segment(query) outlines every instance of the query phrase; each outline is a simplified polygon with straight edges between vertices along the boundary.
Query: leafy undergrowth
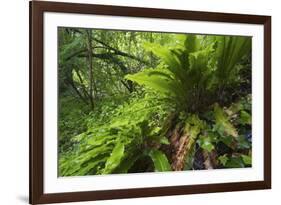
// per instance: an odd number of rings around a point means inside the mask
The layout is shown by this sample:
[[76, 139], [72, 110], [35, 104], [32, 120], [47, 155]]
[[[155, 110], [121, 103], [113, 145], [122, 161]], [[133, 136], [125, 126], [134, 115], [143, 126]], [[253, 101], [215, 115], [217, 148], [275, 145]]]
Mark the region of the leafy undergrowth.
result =
[[[60, 143], [59, 149], [59, 153], [63, 153], [68, 151], [68, 152], [73, 149], [73, 143], [70, 139], [81, 133], [86, 131], [87, 129], [87, 124], [86, 120], [88, 117], [88, 109], [78, 100], [74, 98], [68, 97], [61, 97], [59, 103], [59, 137], [59, 145]], [[66, 103], [69, 106], [65, 106]]]
[[100, 102], [99, 107], [85, 117], [81, 116], [82, 124], [87, 126], [77, 136], [68, 138], [72, 148], [61, 153], [59, 164], [59, 176], [78, 176], [102, 174], [127, 173], [162, 171], [175, 171], [205, 169], [236, 168], [251, 167], [251, 144], [252, 137], [251, 128], [251, 80], [249, 76], [251, 66], [250, 62], [251, 38], [241, 37], [209, 36], [191, 35], [178, 35], [173, 44], [164, 46], [158, 44], [148, 43], [143, 46], [160, 60], [156, 68], [147, 68], [133, 74], [127, 74], [124, 79], [135, 83], [135, 91], [123, 99], [117, 102], [111, 100]]
[[[69, 176], [73, 175], [78, 176], [93, 174], [124, 173], [137, 171], [138, 167], [131, 169], [137, 161], [150, 156], [152, 164], [149, 164], [148, 169], [153, 165], [155, 169], [161, 171], [171, 169], [165, 154], [158, 150], [155, 146], [162, 143], [168, 143], [168, 139], [163, 136], [159, 136], [161, 129], [161, 125], [168, 114], [169, 107], [161, 103], [159, 99], [145, 95], [142, 99], [132, 98], [129, 102], [119, 106], [115, 109], [109, 110], [105, 110], [99, 115], [99, 119], [95, 118], [95, 121], [88, 121], [89, 126], [87, 131], [73, 138], [73, 144], [76, 144], [76, 148], [61, 156], [60, 165], [60, 176]], [[105, 115], [111, 115], [106, 120]]]
[[[175, 113], [175, 109], [150, 94], [140, 99], [134, 98], [127, 103], [119, 106], [115, 109], [110, 110], [109, 108], [99, 115], [100, 119], [93, 122], [91, 114], [88, 120], [89, 127], [87, 131], [72, 138], [73, 149], [61, 156], [60, 161], [60, 176], [79, 176], [100, 174], [144, 172], [220, 168], [234, 168], [251, 166], [251, 132], [249, 132], [251, 125], [251, 114], [250, 97], [244, 98], [240, 101], [231, 105], [227, 108], [221, 108], [218, 104], [214, 104], [211, 110], [200, 115], [179, 113], [176, 120], [169, 117]], [[181, 144], [185, 137], [189, 140], [185, 146]], [[105, 122], [105, 115], [110, 115]], [[176, 134], [181, 140], [175, 139]], [[183, 149], [186, 153], [182, 154]], [[178, 159], [182, 156], [181, 160]]]

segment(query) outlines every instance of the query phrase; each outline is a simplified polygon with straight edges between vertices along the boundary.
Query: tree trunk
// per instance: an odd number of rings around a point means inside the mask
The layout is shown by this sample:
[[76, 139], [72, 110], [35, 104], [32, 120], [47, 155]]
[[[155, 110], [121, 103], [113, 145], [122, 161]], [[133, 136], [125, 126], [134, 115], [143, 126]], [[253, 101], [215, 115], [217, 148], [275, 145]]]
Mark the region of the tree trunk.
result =
[[93, 64], [92, 57], [92, 32], [89, 28], [87, 31], [86, 29], [87, 38], [88, 42], [87, 43], [88, 49], [87, 47], [88, 51], [88, 55], [89, 71], [89, 94], [91, 109], [94, 109], [93, 92], [93, 69], [92, 62]]
[[177, 171], [183, 171], [186, 165], [187, 159], [193, 153], [196, 139], [194, 139], [191, 135], [190, 130], [185, 129], [185, 124], [181, 122], [175, 124], [178, 115], [176, 113], [172, 113], [165, 122], [164, 125], [164, 135], [166, 135], [169, 139], [170, 144], [168, 145], [164, 145], [160, 148], [163, 150], [170, 160], [171, 164], [172, 170]]
[[217, 156], [216, 152], [214, 150], [209, 153], [207, 151], [203, 151], [203, 154], [205, 161], [204, 160], [205, 169], [215, 169], [218, 165], [217, 159], [216, 161]]
[[190, 133], [180, 131], [182, 130], [176, 128], [174, 134], [171, 136], [170, 141], [172, 148], [174, 151], [172, 154], [171, 158], [172, 160], [172, 169], [175, 171], [180, 171], [184, 170], [187, 158], [192, 152], [195, 141], [190, 135]]
[[78, 69], [74, 69], [74, 70], [76, 73], [78, 77], [80, 82], [80, 86], [84, 95], [86, 99], [89, 99], [90, 97], [88, 91], [87, 93], [87, 89], [85, 85], [81, 75], [80, 74]]
[[67, 79], [66, 82], [72, 87], [75, 92], [79, 97], [85, 104], [88, 104], [88, 101], [86, 100], [85, 99], [81, 93], [79, 91], [75, 85], [72, 79]]

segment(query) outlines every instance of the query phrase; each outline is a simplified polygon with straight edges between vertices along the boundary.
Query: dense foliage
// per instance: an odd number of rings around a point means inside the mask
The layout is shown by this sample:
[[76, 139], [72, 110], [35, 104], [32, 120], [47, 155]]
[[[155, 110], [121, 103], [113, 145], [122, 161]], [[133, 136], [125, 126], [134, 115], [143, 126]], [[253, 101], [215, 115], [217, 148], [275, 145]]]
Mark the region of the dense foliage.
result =
[[99, 30], [91, 29], [59, 28], [59, 176], [78, 176], [100, 174], [193, 170], [197, 169], [238, 168], [251, 166], [251, 37], [155, 33]]

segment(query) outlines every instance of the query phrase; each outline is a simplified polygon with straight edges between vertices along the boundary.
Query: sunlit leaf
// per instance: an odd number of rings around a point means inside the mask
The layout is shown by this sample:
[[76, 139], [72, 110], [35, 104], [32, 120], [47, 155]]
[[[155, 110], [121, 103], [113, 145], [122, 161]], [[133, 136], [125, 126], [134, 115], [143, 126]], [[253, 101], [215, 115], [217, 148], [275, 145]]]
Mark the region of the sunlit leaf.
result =
[[238, 134], [235, 128], [230, 122], [227, 116], [224, 112], [222, 108], [220, 108], [218, 104], [215, 104], [214, 109], [214, 113], [217, 126], [221, 127], [226, 134], [234, 137], [238, 137]]
[[210, 152], [215, 149], [215, 147], [212, 143], [211, 138], [207, 136], [200, 136], [200, 137], [197, 142], [198, 142], [199, 145], [202, 149], [208, 151], [206, 152]]
[[252, 157], [247, 155], [241, 155], [244, 163], [247, 165], [251, 165], [252, 163]]
[[240, 114], [240, 120], [242, 124], [251, 124], [251, 115], [245, 111], [243, 109]]
[[149, 152], [149, 156], [150, 156], [154, 164], [155, 170], [156, 171], [160, 172], [167, 171], [171, 171], [171, 167], [165, 154], [158, 150], [154, 149]]
[[103, 172], [104, 174], [108, 174], [109, 173], [117, 167], [122, 159], [124, 155], [124, 151], [125, 149], [124, 144], [122, 144], [121, 142], [117, 144], [113, 150], [105, 165], [105, 168]]
[[228, 160], [228, 157], [225, 155], [227, 154], [220, 156], [218, 158], [220, 162], [223, 166], [225, 166]]

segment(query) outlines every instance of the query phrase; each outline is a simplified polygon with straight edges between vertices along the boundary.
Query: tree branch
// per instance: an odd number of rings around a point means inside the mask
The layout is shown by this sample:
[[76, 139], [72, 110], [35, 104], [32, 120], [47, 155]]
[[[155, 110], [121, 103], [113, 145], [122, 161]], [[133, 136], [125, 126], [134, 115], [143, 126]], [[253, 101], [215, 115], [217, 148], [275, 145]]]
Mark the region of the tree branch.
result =
[[137, 57], [124, 52], [116, 49], [105, 43], [101, 41], [96, 38], [93, 38], [93, 40], [101, 44], [111, 50], [114, 51], [114, 54], [119, 55], [133, 59], [145, 64], [149, 64], [148, 63]]

